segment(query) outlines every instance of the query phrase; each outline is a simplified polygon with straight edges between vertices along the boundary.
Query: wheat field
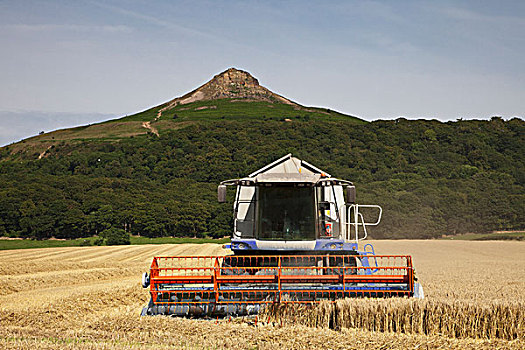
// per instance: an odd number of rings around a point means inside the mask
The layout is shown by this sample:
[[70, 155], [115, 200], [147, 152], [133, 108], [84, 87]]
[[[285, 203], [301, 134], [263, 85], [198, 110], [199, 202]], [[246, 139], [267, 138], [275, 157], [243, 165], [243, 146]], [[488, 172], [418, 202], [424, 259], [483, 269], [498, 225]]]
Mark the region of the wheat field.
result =
[[[308, 349], [312, 348], [333, 349], [405, 348], [510, 349], [525, 349], [524, 329], [525, 281], [525, 242], [414, 241], [375, 241], [374, 245], [378, 254], [411, 254], [427, 298], [424, 302], [409, 300], [344, 300], [307, 309], [278, 309], [260, 316], [256, 324], [253, 319], [196, 320], [161, 317], [140, 317], [139, 313], [149, 298], [148, 291], [140, 287], [140, 275], [148, 269], [154, 255], [204, 255], [229, 254], [218, 245], [205, 244], [54, 248], [0, 251], [0, 348], [13, 349], [90, 349], [169, 348], [198, 349], [232, 348], [251, 349]], [[413, 315], [424, 315], [430, 319], [426, 326]]]

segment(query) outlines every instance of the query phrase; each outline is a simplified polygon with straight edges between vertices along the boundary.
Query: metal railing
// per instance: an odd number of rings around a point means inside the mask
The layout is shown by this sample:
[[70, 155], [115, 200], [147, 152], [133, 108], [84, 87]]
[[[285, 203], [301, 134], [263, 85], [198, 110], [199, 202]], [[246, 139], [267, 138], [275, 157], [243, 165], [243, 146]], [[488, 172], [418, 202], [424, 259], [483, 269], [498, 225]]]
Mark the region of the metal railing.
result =
[[[379, 224], [382, 216], [382, 208], [378, 205], [365, 205], [353, 204], [347, 207], [346, 224], [346, 234], [345, 238], [349, 241], [352, 240], [351, 234], [353, 228], [355, 236], [356, 243], [367, 238], [368, 234], [367, 230], [367, 226], [375, 226]], [[359, 210], [361, 208], [375, 208], [379, 210], [378, 215], [376, 222], [369, 223], [365, 222], [365, 220], [362, 214]], [[363, 237], [359, 237], [359, 228], [362, 227]]]

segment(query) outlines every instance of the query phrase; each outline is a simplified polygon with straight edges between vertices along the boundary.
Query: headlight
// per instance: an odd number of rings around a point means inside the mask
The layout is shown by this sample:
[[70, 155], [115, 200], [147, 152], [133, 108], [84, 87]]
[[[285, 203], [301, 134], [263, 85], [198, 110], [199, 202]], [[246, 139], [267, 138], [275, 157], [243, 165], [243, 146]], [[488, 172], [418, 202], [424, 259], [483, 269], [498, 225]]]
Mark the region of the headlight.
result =
[[231, 245], [232, 249], [249, 249], [249, 245], [248, 245], [244, 243], [236, 243]]

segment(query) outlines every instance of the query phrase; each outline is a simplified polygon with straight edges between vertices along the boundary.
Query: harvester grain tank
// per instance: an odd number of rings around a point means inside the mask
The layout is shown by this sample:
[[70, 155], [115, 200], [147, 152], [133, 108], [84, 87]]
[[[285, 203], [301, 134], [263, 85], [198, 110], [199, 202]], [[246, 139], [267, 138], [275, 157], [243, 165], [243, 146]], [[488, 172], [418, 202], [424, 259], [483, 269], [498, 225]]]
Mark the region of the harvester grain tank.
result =
[[[423, 290], [416, 277], [411, 255], [377, 255], [370, 243], [359, 246], [368, 235], [367, 228], [379, 224], [383, 210], [377, 205], [356, 204], [356, 191], [352, 182], [336, 178], [308, 163], [289, 154], [243, 178], [223, 181], [218, 188], [218, 202], [226, 202], [226, 186], [236, 186], [236, 193], [234, 203], [234, 230], [229, 248], [234, 254], [223, 256], [192, 256], [154, 257], [149, 274], [143, 274], [142, 286], [150, 289], [151, 301], [142, 311], [142, 315], [210, 316], [245, 315], [256, 314], [264, 306], [273, 303], [296, 303], [303, 304], [349, 297], [423, 297]], [[375, 218], [370, 221], [365, 221], [364, 212]]]

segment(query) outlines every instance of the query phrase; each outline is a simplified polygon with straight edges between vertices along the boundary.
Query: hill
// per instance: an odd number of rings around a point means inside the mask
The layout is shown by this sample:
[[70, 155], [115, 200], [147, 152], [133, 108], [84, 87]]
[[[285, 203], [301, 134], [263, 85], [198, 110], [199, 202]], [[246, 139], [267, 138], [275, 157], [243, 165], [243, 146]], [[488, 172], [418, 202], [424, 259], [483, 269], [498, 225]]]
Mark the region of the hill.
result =
[[257, 79], [247, 72], [231, 68], [215, 76], [211, 80], [187, 94], [133, 115], [100, 123], [49, 132], [29, 138], [8, 146], [4, 150], [9, 152], [10, 158], [38, 159], [47, 156], [49, 150], [58, 145], [97, 141], [106, 142], [117, 142], [134, 137], [146, 137], [149, 132], [158, 137], [168, 131], [184, 128], [197, 122], [217, 120], [274, 120], [283, 122], [316, 120], [329, 121], [339, 120], [355, 123], [366, 123], [358, 118], [327, 109], [303, 106], [277, 94], [260, 85]]
[[[293, 102], [267, 91], [251, 80], [244, 90], [238, 89], [239, 98], [224, 97], [224, 90], [210, 88], [220, 83], [212, 81], [179, 98], [138, 114], [100, 124], [64, 130], [38, 136], [0, 149], [0, 235], [42, 238], [73, 238], [93, 235], [109, 227], [120, 227], [136, 235], [151, 236], [223, 236], [231, 233], [231, 206], [216, 204], [216, 186], [220, 180], [244, 176], [289, 152], [337, 176], [356, 183], [359, 203], [381, 204], [384, 209], [383, 223], [370, 233], [374, 238], [430, 238], [448, 234], [525, 229], [525, 195], [525, 121], [516, 118], [506, 121], [496, 117], [489, 121], [460, 121], [443, 123], [433, 120], [405, 120], [364, 122], [356, 118], [325, 110], [299, 106]], [[237, 84], [241, 74], [227, 78]]]

